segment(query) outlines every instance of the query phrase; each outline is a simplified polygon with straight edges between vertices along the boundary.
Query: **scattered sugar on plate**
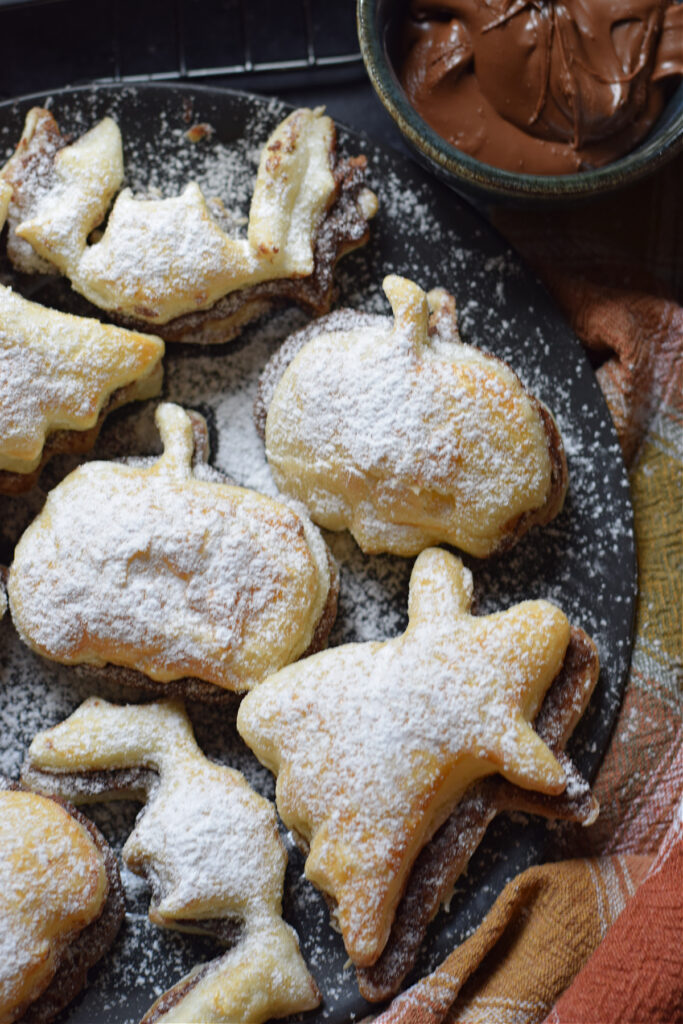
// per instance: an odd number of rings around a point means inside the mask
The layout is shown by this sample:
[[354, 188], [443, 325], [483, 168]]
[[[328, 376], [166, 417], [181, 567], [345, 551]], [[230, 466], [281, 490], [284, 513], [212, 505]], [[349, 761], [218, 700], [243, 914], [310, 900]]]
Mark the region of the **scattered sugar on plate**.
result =
[[[546, 528], [534, 528], [511, 552], [487, 562], [464, 558], [474, 577], [475, 611], [483, 615], [531, 597], [552, 599], [597, 641], [603, 669], [595, 699], [579, 729], [574, 751], [583, 770], [591, 774], [599, 763], [619, 701], [630, 650], [629, 624], [634, 602], [633, 540], [628, 484], [608, 415], [588, 363], [562, 317], [515, 255], [457, 198], [403, 160], [345, 132], [339, 132], [342, 153], [367, 153], [370, 183], [381, 201], [368, 247], [343, 259], [338, 269], [339, 304], [383, 314], [390, 312], [380, 282], [391, 271], [411, 277], [425, 289], [443, 285], [456, 296], [462, 339], [506, 359], [524, 382], [555, 414], [568, 454], [570, 487], [564, 512]], [[80, 134], [107, 112], [122, 124], [127, 184], [137, 193], [178, 194], [190, 178], [225, 205], [237, 233], [244, 228], [261, 145], [286, 111], [277, 101], [197, 94], [186, 111], [179, 96], [190, 97], [192, 90], [158, 90], [153, 116], [131, 87], [115, 90], [84, 90], [53, 98], [53, 110], [66, 129]], [[240, 484], [276, 493], [251, 413], [260, 371], [286, 335], [307, 322], [302, 312], [289, 308], [251, 326], [237, 342], [216, 348], [168, 345], [163, 398], [200, 410], [209, 423], [213, 463]], [[219, 955], [216, 943], [157, 929], [146, 920], [148, 892], [135, 877], [124, 871], [128, 910], [126, 923], [113, 953], [91, 973], [91, 985], [67, 1016], [75, 1024], [103, 1017], [115, 1024], [134, 1024], [157, 996], [197, 963]], [[16, 779], [32, 735], [69, 715], [91, 691], [87, 682], [65, 667], [43, 661], [20, 643], [7, 614], [0, 623], [0, 771]], [[362, 554], [347, 533], [326, 536], [342, 572], [339, 612], [330, 645], [395, 636], [407, 623], [407, 592], [412, 560]], [[506, 880], [541, 854], [545, 826], [496, 821], [475, 858], [448, 915], [439, 916], [421, 955], [418, 970], [432, 969], [452, 943], [472, 929]], [[322, 897], [302, 877], [303, 859], [282, 830], [289, 856], [284, 915], [299, 930], [303, 951], [326, 997], [318, 1019], [343, 1022], [371, 1011], [355, 994], [355, 979]], [[198, 739], [208, 755], [237, 767], [260, 792], [273, 799], [274, 782], [235, 734], [233, 713], [190, 707]], [[159, 453], [152, 402], [120, 409], [107, 420], [91, 460]], [[37, 489], [22, 498], [0, 497], [0, 564], [9, 564], [15, 541], [41, 507], [46, 492], [78, 463], [65, 455], [50, 462]], [[85, 808], [119, 852], [133, 826], [138, 804], [123, 802]], [[9, 156], [21, 128], [23, 113], [13, 104], [0, 108], [0, 151]], [[222, 110], [235, 114], [235, 123], [249, 124], [249, 135], [232, 142], [221, 135]], [[54, 294], [44, 281], [22, 282], [36, 300]], [[186, 133], [195, 122], [214, 128], [193, 143]], [[13, 276], [1, 265], [0, 281]]]

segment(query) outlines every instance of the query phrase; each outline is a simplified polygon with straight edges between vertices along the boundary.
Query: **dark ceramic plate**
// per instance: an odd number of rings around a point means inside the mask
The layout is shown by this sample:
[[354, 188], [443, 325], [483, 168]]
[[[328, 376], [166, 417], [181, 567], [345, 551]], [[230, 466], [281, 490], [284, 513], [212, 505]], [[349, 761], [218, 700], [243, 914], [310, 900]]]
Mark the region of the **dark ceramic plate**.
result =
[[[404, 273], [426, 287], [445, 285], [457, 295], [463, 338], [507, 359], [536, 394], [554, 410], [566, 443], [571, 481], [565, 511], [549, 528], [535, 529], [508, 555], [483, 563], [471, 559], [478, 610], [487, 613], [526, 598], [550, 597], [597, 640], [602, 666], [597, 692], [572, 744], [580, 769], [592, 777], [605, 750], [621, 696], [630, 657], [636, 578], [629, 488], [617, 440], [597, 382], [578, 342], [542, 287], [493, 231], [462, 202], [404, 159], [340, 128], [340, 147], [347, 153], [365, 152], [380, 205], [368, 248], [344, 259], [340, 269], [340, 302], [372, 310], [389, 311], [379, 285], [386, 272]], [[281, 103], [224, 91], [152, 85], [63, 91], [51, 97], [50, 105], [64, 129], [80, 132], [108, 113], [122, 126], [128, 179], [136, 189], [151, 185], [173, 193], [192, 176], [236, 211], [246, 213], [260, 146], [285, 111]], [[251, 404], [259, 371], [285, 335], [305, 320], [299, 311], [283, 311], [248, 329], [239, 343], [211, 348], [168, 346], [164, 396], [204, 411], [212, 431], [213, 461], [239, 482], [267, 491], [273, 488], [251, 417]], [[219, 955], [214, 943], [156, 929], [147, 920], [148, 889], [126, 870], [127, 921], [111, 954], [92, 972], [90, 986], [60, 1019], [65, 1024], [133, 1024], [156, 998], [195, 963]], [[7, 616], [0, 625], [0, 770], [16, 778], [32, 735], [69, 714], [91, 690], [69, 669], [42, 661], [22, 646]], [[456, 899], [433, 923], [415, 975], [434, 966], [484, 913], [508, 878], [544, 856], [545, 824], [515, 820], [495, 823], [475, 859]], [[395, 636], [405, 625], [410, 561], [387, 556], [364, 558], [346, 533], [328, 538], [343, 570], [340, 612], [331, 643]], [[302, 859], [285, 836], [291, 852], [284, 911], [299, 933], [304, 954], [323, 992], [324, 1004], [309, 1019], [346, 1022], [372, 1011], [360, 998], [339, 937], [330, 930], [325, 903], [302, 877]], [[234, 734], [234, 712], [217, 714], [191, 708], [198, 737], [207, 754], [239, 767], [259, 790], [272, 798], [273, 781]], [[108, 420], [93, 456], [103, 458], [159, 450], [152, 419], [154, 402], [121, 410]], [[10, 563], [14, 544], [43, 501], [44, 495], [75, 463], [63, 456], [44, 471], [40, 489], [21, 499], [0, 498], [0, 563]], [[0, 276], [34, 298], [85, 312], [94, 312], [55, 280], [13, 277], [6, 266]], [[136, 804], [93, 805], [88, 811], [118, 850], [133, 826]], [[0, 105], [0, 154], [8, 153], [18, 139], [26, 110], [41, 97]], [[184, 132], [194, 122], [208, 122], [215, 132], [198, 143], [189, 142]]]

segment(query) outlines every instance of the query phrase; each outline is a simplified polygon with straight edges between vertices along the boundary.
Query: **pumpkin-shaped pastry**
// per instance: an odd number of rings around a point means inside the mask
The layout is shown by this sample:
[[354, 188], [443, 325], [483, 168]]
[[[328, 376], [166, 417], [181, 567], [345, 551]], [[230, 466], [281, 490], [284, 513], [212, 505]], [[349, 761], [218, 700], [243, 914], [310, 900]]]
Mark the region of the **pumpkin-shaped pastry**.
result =
[[440, 288], [427, 294], [410, 281], [392, 275], [383, 282], [395, 318], [345, 311], [334, 313], [289, 339], [263, 375], [256, 417], [264, 430], [268, 462], [280, 490], [304, 502], [315, 522], [331, 530], [349, 529], [364, 552], [412, 555], [435, 543], [448, 543], [481, 558], [512, 545], [532, 524], [549, 522], [561, 509], [567, 485], [567, 469], [561, 438], [550, 411], [527, 392], [514, 372], [502, 361], [461, 342], [456, 325], [454, 299]]
[[206, 426], [199, 416], [193, 418], [179, 406], [162, 404], [155, 414], [165, 448], [162, 456], [144, 465], [96, 461], [80, 467], [51, 491], [42, 511], [20, 539], [9, 574], [8, 591], [13, 622], [27, 644], [42, 655], [68, 665], [117, 666], [116, 677], [128, 683], [212, 699], [223, 690], [246, 691], [270, 673], [323, 644], [336, 613], [336, 577], [325, 543], [303, 512], [253, 491], [228, 484], [207, 466], [192, 464], [193, 452], [206, 453]]

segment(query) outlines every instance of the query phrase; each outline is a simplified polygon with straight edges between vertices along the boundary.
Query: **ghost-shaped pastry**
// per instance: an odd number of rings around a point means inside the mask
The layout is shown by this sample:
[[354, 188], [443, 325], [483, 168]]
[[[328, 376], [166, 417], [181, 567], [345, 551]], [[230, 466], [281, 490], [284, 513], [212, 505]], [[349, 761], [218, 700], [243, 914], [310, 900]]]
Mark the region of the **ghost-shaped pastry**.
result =
[[551, 819], [577, 822], [589, 827], [597, 818], [600, 809], [589, 785], [565, 751], [567, 741], [587, 707], [599, 676], [599, 658], [595, 643], [580, 627], [572, 626], [568, 645], [560, 672], [553, 681], [533, 722], [534, 730], [558, 758], [567, 776], [567, 785], [560, 795], [543, 794], [511, 783], [498, 774], [488, 776], [470, 786], [449, 817], [418, 855], [394, 917], [388, 942], [379, 958], [371, 966], [355, 970], [361, 996], [372, 1002], [385, 1001], [398, 992], [405, 977], [412, 971], [429, 925], [442, 905], [449, 905], [456, 886], [468, 885], [460, 880], [493, 819], [502, 812], [523, 812]]
[[330, 557], [319, 533], [306, 516], [288, 505], [245, 488], [228, 485], [209, 470], [191, 465], [196, 442], [191, 417], [179, 406], [163, 403], [155, 413], [165, 452], [145, 466], [96, 461], [80, 467], [50, 492], [43, 510], [20, 539], [9, 574], [8, 592], [13, 622], [25, 642], [37, 652], [62, 664], [119, 665], [160, 684], [190, 678], [230, 690], [245, 691], [275, 670], [323, 643], [334, 619], [337, 599]]
[[64, 722], [33, 738], [23, 775], [36, 789], [66, 795], [75, 801], [132, 795], [146, 803], [123, 849], [123, 860], [131, 870], [150, 879], [153, 888], [149, 919], [160, 926], [189, 931], [205, 931], [233, 945], [223, 956], [196, 969], [161, 997], [144, 1020], [163, 1021], [241, 1022], [252, 1024], [316, 1007], [320, 997], [300, 952], [295, 932], [282, 920], [281, 905], [286, 859], [273, 804], [253, 791], [240, 772], [208, 760], [196, 744], [188, 717], [178, 702], [120, 706], [92, 697]]
[[428, 549], [419, 555], [411, 576], [408, 627], [403, 635], [387, 641], [344, 645], [303, 660], [273, 675], [242, 701], [237, 720], [238, 731], [260, 760], [277, 776], [276, 799], [281, 819], [310, 845], [305, 876], [337, 902], [336, 915], [348, 954], [356, 965], [368, 966], [378, 958], [386, 942], [396, 908], [417, 855], [476, 779], [498, 772], [517, 786], [547, 794], [560, 794], [568, 783], [565, 769], [531, 725], [551, 683], [561, 668], [571, 633], [567, 617], [547, 601], [526, 601], [498, 614], [474, 618], [470, 613], [472, 578], [459, 559], [442, 549]]
[[305, 503], [314, 521], [331, 530], [349, 529], [364, 552], [412, 555], [433, 544], [446, 542], [480, 558], [506, 548], [534, 523], [546, 523], [561, 510], [567, 485], [567, 469], [560, 435], [549, 411], [529, 394], [507, 364], [459, 341], [453, 298], [440, 288], [426, 295], [414, 282], [391, 275], [383, 281], [395, 318], [344, 311], [332, 314], [289, 339], [263, 375], [260, 406], [266, 411], [265, 438], [268, 461], [279, 489]]

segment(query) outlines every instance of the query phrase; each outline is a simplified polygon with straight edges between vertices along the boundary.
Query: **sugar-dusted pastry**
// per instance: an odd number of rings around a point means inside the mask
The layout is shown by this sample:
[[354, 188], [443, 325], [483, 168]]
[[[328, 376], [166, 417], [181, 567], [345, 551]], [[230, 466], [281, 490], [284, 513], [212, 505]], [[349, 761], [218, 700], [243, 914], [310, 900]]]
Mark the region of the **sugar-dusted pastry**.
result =
[[88, 971], [111, 946], [123, 918], [123, 896], [115, 857], [99, 831], [73, 808], [57, 800], [29, 792], [0, 776], [0, 967], [0, 1020], [5, 1024], [21, 1019], [37, 1024], [48, 1022], [86, 985]]
[[10, 201], [12, 194], [12, 189], [10, 185], [1, 178], [0, 179], [0, 230], [2, 229], [6, 220], [8, 214]]
[[432, 544], [446, 542], [480, 558], [508, 547], [533, 524], [549, 522], [561, 509], [567, 485], [567, 469], [561, 437], [549, 410], [528, 393], [508, 365], [459, 341], [453, 297], [440, 288], [426, 294], [407, 279], [389, 275], [383, 285], [393, 309], [394, 319], [342, 309], [292, 336], [264, 372], [256, 410], [258, 423], [265, 434], [267, 458], [279, 489], [305, 503], [314, 521], [331, 530], [349, 529], [364, 552], [413, 555]]
[[[224, 341], [238, 333], [242, 325], [278, 301], [294, 299], [317, 313], [328, 310], [333, 290], [332, 271], [340, 255], [367, 240], [368, 222], [376, 210], [376, 197], [363, 183], [365, 159], [336, 160], [336, 140], [333, 122], [319, 110], [297, 109], [278, 126], [263, 149], [253, 194], [246, 237], [232, 237], [222, 228], [220, 199], [209, 202], [195, 182], [189, 182], [180, 195], [163, 198], [139, 197], [126, 188], [117, 197], [100, 240], [88, 245], [88, 234], [112, 195], [110, 174], [92, 214], [75, 206], [83, 178], [89, 186], [95, 170], [101, 163], [112, 164], [113, 130], [108, 119], [71, 145], [66, 145], [49, 113], [32, 109], [20, 146], [3, 173], [14, 189], [11, 207], [18, 207], [37, 187], [23, 151], [45, 153], [47, 185], [39, 203], [30, 203], [24, 220], [12, 214], [13, 237], [67, 276], [76, 291], [117, 318], [150, 325], [171, 340]], [[233, 298], [216, 308], [227, 295]]]
[[449, 903], [455, 887], [494, 817], [503, 811], [520, 811], [553, 819], [572, 820], [588, 826], [597, 818], [599, 808], [588, 784], [563, 750], [578, 721], [585, 710], [599, 676], [599, 661], [596, 646], [583, 630], [573, 626], [561, 671], [550, 686], [533, 727], [562, 764], [567, 775], [567, 785], [560, 795], [547, 795], [521, 788], [495, 774], [479, 781], [469, 788], [450, 816], [418, 856], [393, 921], [388, 942], [378, 960], [372, 966], [356, 969], [360, 994], [369, 1001], [384, 1001], [397, 993], [405, 977], [414, 966], [428, 926], [442, 905]]
[[43, 510], [19, 540], [9, 575], [8, 590], [12, 619], [23, 640], [38, 653], [68, 665], [117, 666], [116, 676], [134, 685], [150, 685], [167, 693], [182, 692], [211, 699], [225, 690], [244, 691], [305, 652], [323, 647], [336, 612], [336, 575], [324, 541], [303, 512], [249, 489], [229, 485], [207, 466], [192, 466], [193, 453], [206, 442], [206, 426], [199, 416], [193, 420], [179, 405], [162, 404], [155, 415], [165, 449], [161, 456], [144, 466], [94, 461], [78, 468], [50, 492]]
[[[123, 156], [119, 129], [111, 118], [106, 118], [74, 142], [62, 134], [52, 114], [47, 110], [35, 107], [27, 115], [22, 135], [15, 151], [0, 172], [0, 188], [3, 183], [12, 190], [9, 211], [8, 253], [15, 267], [24, 272], [63, 272], [77, 260], [91, 231], [103, 221], [110, 203], [123, 182]], [[18, 231], [20, 225], [29, 236], [39, 238], [39, 253], [30, 240]]]
[[345, 645], [306, 659], [273, 675], [241, 702], [237, 722], [239, 732], [261, 761], [277, 775], [277, 806], [283, 821], [309, 845], [305, 875], [336, 902], [336, 915], [348, 954], [356, 966], [369, 966], [378, 959], [387, 941], [394, 914], [418, 854], [476, 780], [497, 772], [521, 788], [552, 796], [564, 793], [568, 783], [567, 770], [531, 726], [544, 696], [563, 666], [571, 629], [564, 613], [546, 601], [527, 601], [498, 614], [475, 618], [470, 614], [472, 578], [459, 559], [442, 549], [428, 549], [419, 555], [411, 577], [408, 627], [403, 635], [387, 641]]
[[273, 804], [253, 791], [239, 772], [208, 760], [196, 744], [189, 720], [180, 703], [162, 702], [140, 705], [114, 705], [92, 697], [65, 721], [33, 739], [23, 777], [41, 791], [66, 795], [76, 802], [129, 795], [146, 803], [123, 850], [124, 863], [133, 871], [147, 878], [152, 886], [150, 920], [164, 927], [208, 933], [232, 948], [220, 958], [200, 966], [161, 997], [144, 1021], [195, 1021], [251, 1024], [313, 1008], [319, 1003], [319, 993], [301, 955], [296, 934], [281, 918], [281, 905], [286, 859]]
[[39, 306], [0, 284], [0, 492], [16, 492], [28, 489], [35, 483], [42, 467], [49, 457], [58, 452], [81, 452], [91, 448], [107, 413], [129, 401], [148, 398], [158, 394], [161, 385], [164, 344], [159, 338], [104, 324], [97, 320], [69, 315]]

